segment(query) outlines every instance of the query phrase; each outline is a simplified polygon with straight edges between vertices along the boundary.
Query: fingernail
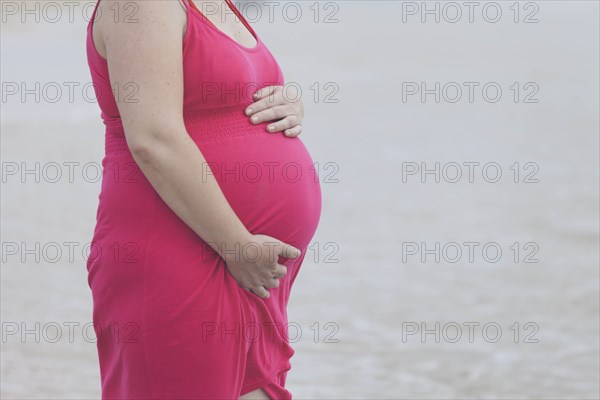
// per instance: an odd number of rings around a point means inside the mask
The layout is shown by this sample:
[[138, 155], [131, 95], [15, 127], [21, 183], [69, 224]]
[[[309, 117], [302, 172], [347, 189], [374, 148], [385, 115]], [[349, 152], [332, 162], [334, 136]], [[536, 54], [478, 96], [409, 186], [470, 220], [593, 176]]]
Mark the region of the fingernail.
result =
[[252, 122], [256, 122], [254, 123], [258, 122], [258, 117], [256, 116], [254, 116], [251, 118]]
[[253, 110], [250, 108], [246, 110], [246, 115], [248, 115], [252, 114]]
[[268, 130], [272, 132], [275, 128], [273, 125], [269, 125], [268, 128]]

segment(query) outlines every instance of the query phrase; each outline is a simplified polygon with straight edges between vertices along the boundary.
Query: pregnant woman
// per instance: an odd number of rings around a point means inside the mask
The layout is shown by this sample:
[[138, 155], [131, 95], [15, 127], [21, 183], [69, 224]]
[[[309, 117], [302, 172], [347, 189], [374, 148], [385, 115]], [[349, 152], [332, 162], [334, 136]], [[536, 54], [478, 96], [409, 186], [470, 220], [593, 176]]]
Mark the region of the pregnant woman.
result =
[[102, 185], [90, 257], [86, 266], [94, 305], [93, 313], [104, 399], [291, 399], [284, 385], [294, 350], [289, 346], [286, 309], [290, 292], [320, 218], [321, 194], [312, 159], [298, 136], [303, 111], [301, 102], [291, 102], [282, 95], [283, 76], [276, 60], [231, 0], [206, 2], [186, 0], [131, 1], [98, 2], [88, 28], [87, 46], [88, 62], [106, 130]]

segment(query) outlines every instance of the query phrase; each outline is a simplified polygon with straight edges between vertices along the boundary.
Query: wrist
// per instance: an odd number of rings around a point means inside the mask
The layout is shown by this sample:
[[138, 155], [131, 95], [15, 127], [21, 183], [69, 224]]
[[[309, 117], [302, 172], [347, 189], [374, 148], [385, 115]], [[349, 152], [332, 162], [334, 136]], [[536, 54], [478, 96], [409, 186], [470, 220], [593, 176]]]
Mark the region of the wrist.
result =
[[218, 243], [216, 250], [220, 257], [224, 259], [227, 262], [240, 262], [242, 258], [242, 254], [246, 245], [252, 241], [252, 235], [246, 228], [233, 232], [223, 237]]

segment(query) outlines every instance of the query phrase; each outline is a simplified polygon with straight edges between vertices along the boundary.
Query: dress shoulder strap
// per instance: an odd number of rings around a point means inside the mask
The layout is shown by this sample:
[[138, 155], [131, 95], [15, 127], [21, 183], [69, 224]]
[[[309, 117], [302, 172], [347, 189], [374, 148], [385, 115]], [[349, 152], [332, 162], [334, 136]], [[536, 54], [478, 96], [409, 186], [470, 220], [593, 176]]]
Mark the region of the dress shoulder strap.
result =
[[90, 18], [90, 23], [96, 22], [95, 21], [95, 20], [97, 12], [99, 6], [100, 0], [97, 0], [93, 10], [93, 12]]
[[190, 4], [190, 0], [179, 0], [179, 1], [183, 6], [186, 10], [189, 10]]
[[258, 37], [256, 33], [252, 27], [248, 22], [242, 13], [233, 2], [232, 0], [225, 0], [231, 10], [241, 21], [254, 37], [256, 38]]

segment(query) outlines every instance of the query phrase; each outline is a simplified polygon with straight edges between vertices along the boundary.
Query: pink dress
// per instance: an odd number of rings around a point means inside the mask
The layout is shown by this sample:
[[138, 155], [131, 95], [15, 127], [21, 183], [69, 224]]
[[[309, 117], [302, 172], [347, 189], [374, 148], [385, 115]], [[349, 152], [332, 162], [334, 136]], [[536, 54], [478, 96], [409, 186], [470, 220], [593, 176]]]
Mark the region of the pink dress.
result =
[[[183, 45], [184, 77], [184, 120], [189, 135], [200, 149], [231, 206], [251, 233], [268, 235], [300, 248], [303, 256], [296, 260], [283, 260], [289, 271], [278, 288], [270, 289], [270, 298], [262, 299], [238, 286], [222, 259], [165, 204], [138, 168], [126, 144], [123, 128], [109, 79], [107, 62], [96, 50], [92, 37], [92, 19], [88, 25], [87, 40], [88, 61], [106, 131], [102, 184], [90, 256], [87, 263], [88, 281], [93, 297], [93, 318], [97, 339], [103, 399], [233, 399], [261, 387], [273, 399], [291, 399], [291, 393], [284, 388], [294, 349], [289, 345], [287, 307], [291, 289], [318, 224], [321, 210], [321, 190], [313, 161], [300, 139], [266, 132], [266, 123], [252, 125], [243, 110], [252, 102], [251, 95], [260, 87], [284, 84], [282, 73], [271, 53], [231, 1], [226, 1], [257, 40], [255, 48], [244, 47], [225, 34], [203, 16], [193, 4], [183, 0], [186, 5], [188, 22]], [[206, 174], [207, 168], [199, 165], [197, 173]]]

